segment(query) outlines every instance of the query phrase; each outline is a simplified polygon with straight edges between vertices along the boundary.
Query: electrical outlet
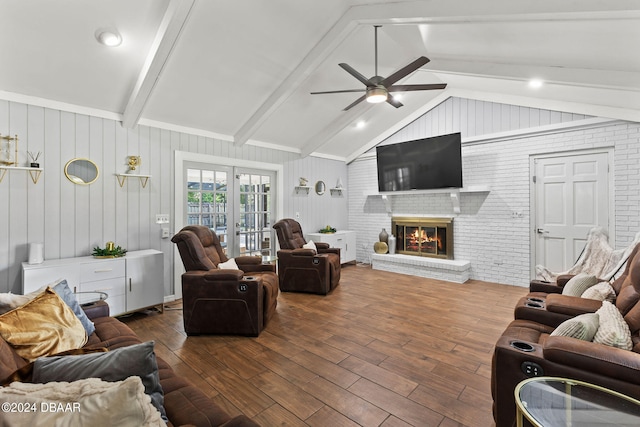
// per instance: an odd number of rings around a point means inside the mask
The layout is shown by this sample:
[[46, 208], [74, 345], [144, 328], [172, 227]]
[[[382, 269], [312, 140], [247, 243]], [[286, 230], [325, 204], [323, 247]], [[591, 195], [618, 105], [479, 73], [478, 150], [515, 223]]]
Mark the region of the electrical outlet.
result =
[[159, 224], [168, 224], [169, 222], [169, 214], [156, 214], [156, 223]]
[[161, 230], [161, 238], [165, 239], [170, 237], [170, 232], [169, 227], [162, 227]]

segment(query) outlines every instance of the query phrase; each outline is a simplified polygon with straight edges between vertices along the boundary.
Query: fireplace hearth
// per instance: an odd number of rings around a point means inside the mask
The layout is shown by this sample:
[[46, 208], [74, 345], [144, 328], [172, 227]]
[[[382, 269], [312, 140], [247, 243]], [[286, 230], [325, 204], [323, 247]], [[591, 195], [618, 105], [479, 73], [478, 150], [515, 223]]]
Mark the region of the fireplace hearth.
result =
[[453, 259], [453, 218], [405, 217], [392, 217], [392, 232], [396, 237], [396, 244], [395, 253], [402, 254], [445, 259]]

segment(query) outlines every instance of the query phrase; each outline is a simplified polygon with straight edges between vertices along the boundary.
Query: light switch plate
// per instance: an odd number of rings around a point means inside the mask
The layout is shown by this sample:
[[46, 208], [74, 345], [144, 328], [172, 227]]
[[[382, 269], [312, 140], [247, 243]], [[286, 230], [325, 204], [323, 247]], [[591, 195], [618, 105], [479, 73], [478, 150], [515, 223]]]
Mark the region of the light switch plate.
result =
[[169, 223], [169, 214], [156, 214], [156, 223], [159, 224], [165, 224]]

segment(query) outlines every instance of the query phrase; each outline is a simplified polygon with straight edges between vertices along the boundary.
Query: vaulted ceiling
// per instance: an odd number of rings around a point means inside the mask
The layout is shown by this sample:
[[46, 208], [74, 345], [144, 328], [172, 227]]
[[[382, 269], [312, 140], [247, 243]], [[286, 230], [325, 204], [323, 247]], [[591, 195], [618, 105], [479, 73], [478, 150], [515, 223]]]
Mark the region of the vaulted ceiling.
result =
[[[349, 161], [448, 97], [454, 96], [630, 120], [640, 121], [640, 1], [472, 0], [385, 1], [377, 0], [121, 0], [0, 0], [0, 98], [122, 120], [127, 128], [140, 124], [180, 130], [232, 141], [237, 145], [254, 144]], [[359, 93], [309, 95], [315, 91], [365, 88], [360, 82], [337, 65], [345, 62], [368, 78], [374, 75], [374, 25], [382, 25], [378, 34], [378, 74], [385, 77], [424, 54], [431, 62], [398, 83], [447, 83], [446, 90], [402, 93], [403, 108], [363, 102], [346, 112], [342, 109], [359, 97]], [[106, 28], [116, 29], [123, 37], [122, 45], [111, 49], [96, 42], [95, 31]], [[526, 83], [534, 77], [543, 80], [543, 86], [535, 90]]]

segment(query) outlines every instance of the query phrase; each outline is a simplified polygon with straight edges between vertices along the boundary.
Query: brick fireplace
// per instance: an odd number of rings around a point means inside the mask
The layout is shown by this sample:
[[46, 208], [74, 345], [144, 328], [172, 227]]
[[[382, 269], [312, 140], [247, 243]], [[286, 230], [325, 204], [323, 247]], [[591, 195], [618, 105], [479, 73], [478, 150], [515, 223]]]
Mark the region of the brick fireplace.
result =
[[408, 217], [393, 217], [391, 230], [396, 239], [396, 244], [395, 253], [452, 260], [453, 258], [453, 218]]

